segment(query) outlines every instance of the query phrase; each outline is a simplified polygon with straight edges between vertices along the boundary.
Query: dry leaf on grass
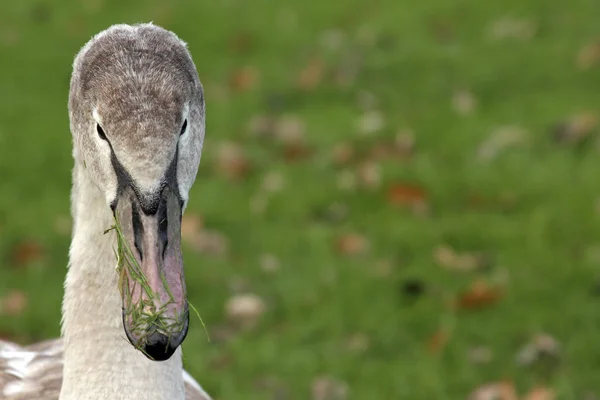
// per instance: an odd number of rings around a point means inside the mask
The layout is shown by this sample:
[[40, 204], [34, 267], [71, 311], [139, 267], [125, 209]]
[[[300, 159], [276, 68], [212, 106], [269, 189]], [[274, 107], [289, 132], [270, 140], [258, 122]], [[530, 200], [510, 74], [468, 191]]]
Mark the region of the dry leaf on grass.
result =
[[322, 81], [325, 73], [325, 64], [321, 59], [317, 58], [312, 58], [307, 64], [301, 71], [298, 76], [297, 80], [297, 84], [301, 89], [308, 90], [312, 90], [316, 88]]
[[312, 400], [346, 400], [349, 395], [349, 388], [346, 383], [326, 376], [315, 378], [312, 384]]
[[560, 357], [560, 346], [557, 340], [547, 334], [540, 334], [536, 335], [520, 349], [517, 355], [517, 364], [527, 366], [534, 364], [543, 359], [553, 360], [557, 361]]
[[357, 171], [357, 176], [360, 184], [364, 187], [370, 189], [374, 189], [379, 187], [381, 183], [381, 170], [378, 164], [371, 161], [367, 161], [358, 166]]
[[243, 149], [239, 144], [229, 141], [220, 143], [217, 149], [215, 164], [217, 172], [233, 180], [241, 179], [247, 175], [251, 168], [250, 162], [246, 156]]
[[202, 220], [198, 215], [191, 212], [188, 212], [182, 216], [181, 228], [182, 240], [196, 251], [202, 253], [217, 255], [222, 255], [227, 253], [229, 249], [229, 244], [227, 238], [222, 234], [215, 231], [205, 229]]
[[567, 144], [575, 144], [580, 143], [590, 136], [595, 131], [598, 126], [599, 120], [598, 116], [595, 112], [589, 111], [585, 111], [577, 114], [571, 117], [565, 122], [558, 123], [554, 130], [554, 136], [557, 142]]
[[412, 208], [415, 211], [426, 210], [427, 206], [426, 200], [427, 196], [425, 189], [419, 186], [413, 184], [395, 183], [388, 188], [386, 196], [389, 203], [395, 206], [406, 207]]
[[587, 44], [583, 47], [582, 47], [577, 56], [576, 60], [576, 64], [579, 69], [584, 70], [600, 65], [600, 40]]
[[488, 307], [495, 304], [503, 298], [503, 291], [499, 288], [490, 286], [487, 282], [481, 279], [479, 279], [474, 281], [468, 289], [459, 295], [456, 301], [456, 306], [461, 309], [478, 309]]
[[45, 255], [45, 250], [40, 243], [34, 240], [26, 240], [21, 242], [20, 242], [12, 249], [11, 256], [11, 262], [16, 268], [25, 267], [33, 263], [40, 261]]
[[480, 269], [485, 266], [487, 260], [482, 255], [471, 253], [460, 253], [446, 245], [440, 245], [434, 249], [434, 260], [441, 266], [450, 270], [462, 272], [471, 272]]
[[272, 193], [281, 191], [285, 185], [285, 181], [284, 177], [282, 173], [277, 171], [267, 172], [263, 177], [262, 184], [262, 189], [268, 192]]
[[556, 397], [554, 392], [552, 389], [541, 386], [538, 386], [534, 388], [523, 397], [523, 400], [554, 400]]
[[489, 162], [494, 159], [503, 151], [518, 144], [522, 144], [528, 132], [523, 128], [516, 126], [503, 126], [493, 130], [485, 141], [478, 147], [477, 155], [480, 160]]
[[356, 233], [348, 233], [337, 238], [335, 242], [335, 247], [338, 252], [345, 255], [357, 255], [366, 253], [369, 249], [370, 245], [368, 239], [363, 235]]
[[288, 144], [298, 144], [304, 142], [305, 130], [305, 126], [304, 121], [297, 116], [288, 114], [280, 116], [275, 122], [273, 129], [276, 138], [283, 143]]
[[246, 66], [242, 68], [233, 72], [230, 76], [229, 80], [229, 84], [230, 88], [236, 91], [241, 92], [251, 89], [257, 85], [260, 76], [259, 71], [254, 67], [250, 66]]
[[288, 144], [284, 145], [283, 150], [283, 157], [285, 161], [289, 163], [294, 162], [303, 161], [311, 157], [314, 153], [314, 148], [300, 143], [294, 144]]
[[469, 395], [468, 400], [518, 400], [518, 396], [515, 387], [514, 383], [507, 381], [489, 383], [481, 386], [476, 389]]
[[332, 159], [334, 164], [338, 166], [346, 165], [352, 162], [355, 156], [355, 152], [354, 148], [351, 144], [346, 142], [336, 144], [333, 148], [332, 153]]
[[15, 316], [21, 314], [27, 307], [28, 301], [28, 297], [23, 291], [19, 290], [11, 290], [5, 295], [0, 299], [0, 315], [4, 315]]
[[227, 317], [231, 322], [240, 327], [245, 328], [252, 328], [257, 324], [266, 310], [266, 304], [257, 294], [246, 293], [248, 294], [239, 294], [232, 297], [226, 302], [225, 310]]
[[464, 116], [472, 114], [476, 106], [477, 102], [472, 92], [468, 90], [462, 89], [454, 91], [452, 98], [452, 105], [454, 110], [460, 115]]

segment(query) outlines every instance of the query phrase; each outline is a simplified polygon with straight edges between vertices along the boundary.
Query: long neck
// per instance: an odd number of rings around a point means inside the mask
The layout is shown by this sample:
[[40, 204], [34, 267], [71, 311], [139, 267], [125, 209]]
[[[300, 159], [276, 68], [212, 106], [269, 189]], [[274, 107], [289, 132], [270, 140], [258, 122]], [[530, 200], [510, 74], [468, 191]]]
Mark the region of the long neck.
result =
[[60, 400], [141, 399], [163, 399], [184, 400], [181, 353], [179, 349], [168, 361], [155, 362], [148, 359], [127, 341], [122, 322], [122, 302], [118, 288], [118, 277], [115, 270], [116, 260], [114, 250], [117, 239], [112, 231], [104, 234], [105, 230], [113, 225], [112, 215], [100, 190], [90, 180], [84, 166], [76, 162], [73, 175], [72, 210], [74, 222], [74, 230], [70, 253], [69, 268], [65, 283], [65, 294], [63, 304], [63, 334], [65, 345], [63, 383]]

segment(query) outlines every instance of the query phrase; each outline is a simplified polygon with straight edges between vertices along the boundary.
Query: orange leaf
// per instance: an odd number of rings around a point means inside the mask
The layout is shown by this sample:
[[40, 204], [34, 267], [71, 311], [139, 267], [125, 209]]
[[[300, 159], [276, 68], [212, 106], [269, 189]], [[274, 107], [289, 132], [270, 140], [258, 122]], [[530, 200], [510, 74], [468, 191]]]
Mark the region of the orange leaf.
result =
[[388, 189], [387, 196], [388, 201], [392, 204], [400, 206], [411, 206], [426, 202], [426, 194], [423, 188], [414, 185], [402, 184], [394, 184]]
[[13, 250], [11, 259], [13, 264], [18, 267], [23, 267], [35, 262], [43, 258], [45, 252], [41, 245], [37, 242], [32, 240], [27, 240], [16, 245]]
[[291, 144], [284, 145], [283, 154], [285, 161], [289, 162], [300, 161], [304, 160], [310, 157], [314, 153], [314, 149], [305, 145], [299, 143]]
[[457, 306], [462, 309], [477, 309], [489, 306], [499, 301], [503, 295], [499, 288], [490, 287], [484, 280], [476, 280], [469, 288], [468, 290], [460, 295], [457, 300]]

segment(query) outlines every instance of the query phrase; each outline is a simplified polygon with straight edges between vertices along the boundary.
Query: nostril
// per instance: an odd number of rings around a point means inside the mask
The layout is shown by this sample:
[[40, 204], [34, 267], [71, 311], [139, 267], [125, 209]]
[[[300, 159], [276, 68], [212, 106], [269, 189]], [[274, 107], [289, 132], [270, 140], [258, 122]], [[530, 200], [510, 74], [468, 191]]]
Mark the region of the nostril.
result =
[[162, 247], [162, 257], [164, 260], [166, 250], [168, 246], [168, 225], [167, 210], [167, 206], [166, 201], [163, 201], [159, 208], [159, 216], [158, 214], [159, 220], [158, 229], [159, 239], [161, 243]]
[[134, 202], [132, 205], [132, 224], [134, 235], [134, 244], [138, 252], [141, 260], [143, 258], [143, 227], [139, 213], [138, 208]]

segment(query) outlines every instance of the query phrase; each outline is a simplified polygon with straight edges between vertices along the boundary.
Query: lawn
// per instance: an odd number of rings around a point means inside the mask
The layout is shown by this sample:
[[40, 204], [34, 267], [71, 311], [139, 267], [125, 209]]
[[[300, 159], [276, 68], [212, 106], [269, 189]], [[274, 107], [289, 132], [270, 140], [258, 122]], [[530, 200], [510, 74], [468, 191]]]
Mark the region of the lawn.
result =
[[[190, 297], [207, 325], [210, 343], [200, 323], [194, 320], [184, 347], [186, 367], [216, 399], [463, 399], [486, 383], [508, 400], [513, 387], [523, 398], [537, 388], [538, 399], [598, 399], [600, 395], [600, 124], [600, 3], [589, 0], [512, 0], [501, 2], [426, 0], [347, 0], [343, 2], [245, 1], [69, 1], [25, 0], [0, 3], [0, 294], [0, 336], [24, 343], [59, 335], [61, 295], [70, 238], [69, 189], [72, 160], [66, 103], [72, 60], [79, 48], [95, 33], [116, 22], [152, 21], [176, 32], [188, 43], [206, 91], [207, 131], [202, 162], [184, 222], [186, 273]], [[252, 307], [245, 311], [238, 308], [243, 299]]]

